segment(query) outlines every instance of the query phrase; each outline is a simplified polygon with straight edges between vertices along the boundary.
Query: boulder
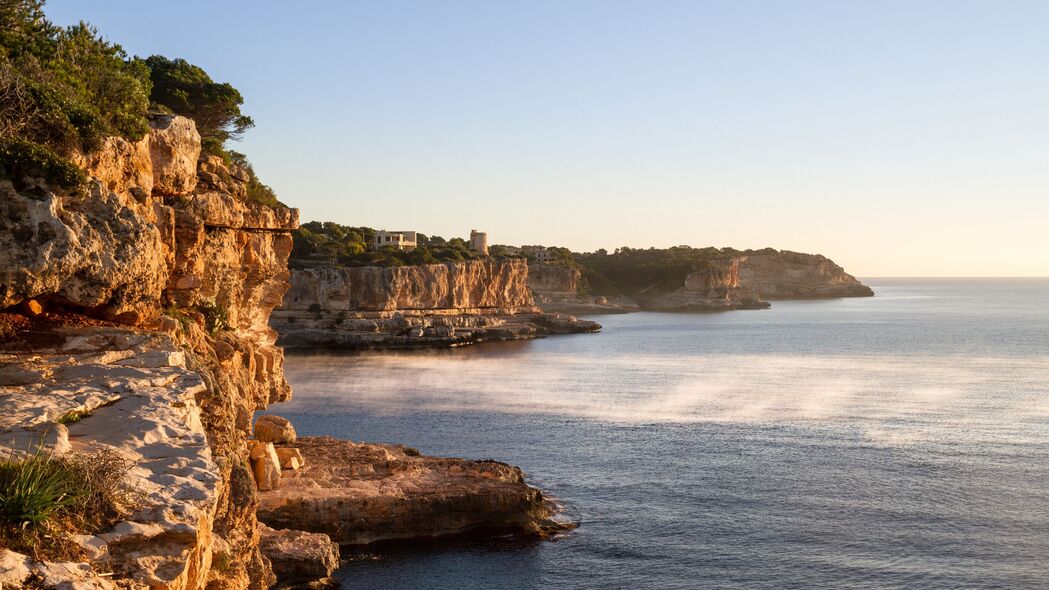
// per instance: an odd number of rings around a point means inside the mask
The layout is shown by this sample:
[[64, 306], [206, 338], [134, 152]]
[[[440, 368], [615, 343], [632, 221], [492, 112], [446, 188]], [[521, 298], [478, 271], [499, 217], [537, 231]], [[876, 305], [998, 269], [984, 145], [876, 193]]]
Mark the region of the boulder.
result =
[[305, 462], [298, 448], [285, 447], [275, 448], [282, 468], [296, 470], [300, 468]]
[[268, 442], [256, 442], [250, 454], [253, 464], [253, 469], [256, 483], [260, 491], [275, 490], [280, 484], [281, 472], [281, 465], [272, 443]]
[[166, 115], [152, 119], [150, 125], [152, 129], [149, 135], [149, 152], [152, 163], [153, 193], [161, 195], [183, 195], [193, 191], [197, 182], [197, 164], [201, 149], [201, 140], [194, 121], [185, 117], [173, 115]]
[[273, 569], [280, 583], [287, 584], [304, 583], [329, 577], [339, 566], [339, 548], [326, 534], [284, 529], [276, 530], [260, 524], [260, 546], [263, 554], [271, 561]]
[[282, 444], [290, 444], [296, 442], [296, 434], [294, 429], [289, 421], [282, 417], [274, 415], [262, 415], [256, 422], [254, 428], [254, 433], [256, 440], [263, 442]]

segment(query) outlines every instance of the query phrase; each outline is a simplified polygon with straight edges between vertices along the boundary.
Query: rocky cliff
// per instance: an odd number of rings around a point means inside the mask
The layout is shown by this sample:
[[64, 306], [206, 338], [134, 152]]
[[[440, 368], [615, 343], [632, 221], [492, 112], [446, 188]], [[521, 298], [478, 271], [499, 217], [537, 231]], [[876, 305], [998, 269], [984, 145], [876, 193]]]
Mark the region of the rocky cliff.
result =
[[843, 268], [822, 255], [781, 251], [751, 254], [739, 270], [739, 283], [745, 288], [758, 293], [764, 299], [788, 299], [873, 296], [873, 290], [845, 272]]
[[289, 290], [281, 307], [272, 315], [271, 324], [279, 332], [282, 346], [340, 347], [456, 346], [484, 340], [531, 338], [553, 333], [595, 331], [600, 325], [557, 314], [544, 314], [535, 304], [528, 283], [528, 266], [524, 260], [488, 260], [396, 267], [318, 268], [293, 271]]
[[727, 259], [711, 260], [707, 268], [688, 274], [680, 288], [667, 292], [654, 288], [647, 289], [638, 294], [636, 298], [643, 309], [655, 311], [715, 311], [737, 309], [764, 309], [769, 307], [768, 303], [760, 299], [757, 292], [743, 285], [740, 280], [741, 268], [747, 261], [747, 256]]
[[565, 266], [546, 264], [529, 264], [528, 269], [528, 285], [532, 292], [536, 303], [543, 311], [553, 313], [584, 314], [628, 313], [640, 309], [634, 301], [622, 296], [613, 296], [589, 295], [583, 285], [582, 274], [579, 270]]
[[580, 287], [581, 273], [577, 270], [557, 265], [535, 264], [529, 266], [529, 281], [536, 303], [545, 310], [572, 313], [613, 313], [643, 310], [662, 311], [710, 311], [740, 309], [763, 309], [770, 306], [765, 300], [871, 296], [874, 292], [825, 256], [768, 249], [737, 257], [703, 261], [707, 267], [688, 274], [679, 287], [671, 290], [654, 286], [642, 290], [629, 297], [584, 294]]
[[[267, 319], [287, 288], [290, 232], [298, 223], [296, 210], [249, 203], [198, 177], [198, 165], [222, 168], [231, 178], [243, 175], [214, 159], [200, 161], [200, 140], [192, 120], [171, 116], [154, 119], [151, 132], [140, 143], [110, 138], [96, 153], [71, 155], [93, 178], [85, 192], [64, 194], [37, 183], [34, 191], [20, 194], [9, 181], [0, 181], [0, 308], [0, 396], [2, 441], [49, 441], [57, 453], [108, 448], [134, 463], [133, 478], [147, 493], [142, 506], [112, 530], [85, 540], [84, 561], [112, 570], [113, 576], [99, 577], [83, 563], [58, 566], [5, 555], [4, 559], [19, 561], [39, 584], [54, 586], [79, 579], [90, 587], [109, 588], [117, 581], [135, 587], [218, 590], [268, 587], [274, 580], [268, 561], [260, 554], [255, 481], [246, 465], [246, 440], [254, 411], [291, 396], [283, 374], [283, 354]], [[59, 422], [73, 414], [80, 420], [67, 429]]]

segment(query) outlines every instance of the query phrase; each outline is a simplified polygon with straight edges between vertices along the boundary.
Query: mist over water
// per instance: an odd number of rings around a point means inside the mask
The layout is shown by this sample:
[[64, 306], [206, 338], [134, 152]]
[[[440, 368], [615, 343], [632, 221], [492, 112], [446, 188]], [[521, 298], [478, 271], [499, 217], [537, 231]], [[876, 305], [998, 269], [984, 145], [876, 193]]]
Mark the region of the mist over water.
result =
[[1049, 426], [1049, 280], [871, 280], [877, 298], [774, 303], [772, 310], [699, 315], [645, 313], [597, 318], [606, 327], [602, 333], [438, 351], [288, 356], [287, 371], [296, 399], [272, 410], [291, 418], [302, 435], [327, 434], [358, 440], [407, 443], [428, 453], [505, 460], [523, 467], [532, 482], [557, 498], [582, 527], [556, 542], [520, 547], [457, 546], [377, 553], [346, 565], [344, 587], [427, 588], [637, 587], [1039, 588], [1049, 584]]

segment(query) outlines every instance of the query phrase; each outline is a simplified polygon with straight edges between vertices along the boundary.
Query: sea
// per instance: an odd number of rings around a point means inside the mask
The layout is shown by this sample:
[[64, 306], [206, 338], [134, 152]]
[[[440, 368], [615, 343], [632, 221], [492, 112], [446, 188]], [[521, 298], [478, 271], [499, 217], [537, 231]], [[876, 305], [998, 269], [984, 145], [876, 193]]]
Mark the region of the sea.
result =
[[295, 400], [270, 409], [291, 419], [301, 435], [330, 435], [360, 441], [404, 443], [432, 455], [499, 459], [523, 468], [528, 481], [556, 500], [579, 528], [548, 541], [525, 543], [509, 540], [444, 542], [347, 551], [339, 579], [343, 588], [551, 589], [836, 588], [1004, 589], [1049, 588], [1049, 279], [868, 279], [876, 297], [773, 302], [772, 309], [701, 314], [642, 313], [591, 317], [604, 325], [602, 332], [444, 350], [289, 355], [286, 365]]

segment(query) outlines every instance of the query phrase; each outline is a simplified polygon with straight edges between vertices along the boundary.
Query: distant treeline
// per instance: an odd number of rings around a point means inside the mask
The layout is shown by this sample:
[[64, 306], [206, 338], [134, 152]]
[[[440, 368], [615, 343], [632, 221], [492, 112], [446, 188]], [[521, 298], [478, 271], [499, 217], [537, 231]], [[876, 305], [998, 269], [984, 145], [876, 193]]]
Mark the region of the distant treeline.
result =
[[[776, 250], [769, 248], [760, 251], [729, 248], [676, 246], [662, 249], [652, 248], [644, 249], [621, 247], [610, 253], [603, 249], [585, 253], [574, 253], [566, 248], [550, 247], [546, 251], [553, 259], [544, 263], [575, 268], [581, 272], [583, 280], [582, 291], [597, 295], [633, 295], [652, 286], [667, 291], [681, 287], [689, 274], [709, 267], [709, 261], [751, 254], [776, 254]], [[395, 266], [459, 261], [483, 258], [472, 250], [464, 239], [417, 234], [418, 248], [403, 251], [390, 247], [370, 250], [376, 230], [369, 227], [352, 227], [330, 222], [312, 221], [304, 224], [293, 233], [294, 243], [291, 265], [299, 267], [333, 264], [347, 266]], [[497, 258], [518, 257], [536, 261], [532, 254], [512, 254], [508, 246], [492, 245], [489, 256]]]

